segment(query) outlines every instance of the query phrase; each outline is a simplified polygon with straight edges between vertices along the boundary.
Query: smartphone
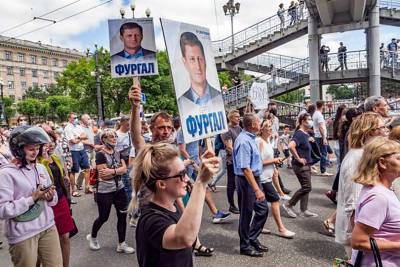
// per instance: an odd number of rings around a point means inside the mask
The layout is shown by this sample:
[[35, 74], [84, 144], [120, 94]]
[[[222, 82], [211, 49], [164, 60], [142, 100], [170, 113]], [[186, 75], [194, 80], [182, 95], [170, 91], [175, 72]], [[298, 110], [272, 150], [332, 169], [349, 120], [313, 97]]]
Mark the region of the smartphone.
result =
[[50, 184], [41, 188], [41, 191], [47, 191], [51, 188], [52, 184]]

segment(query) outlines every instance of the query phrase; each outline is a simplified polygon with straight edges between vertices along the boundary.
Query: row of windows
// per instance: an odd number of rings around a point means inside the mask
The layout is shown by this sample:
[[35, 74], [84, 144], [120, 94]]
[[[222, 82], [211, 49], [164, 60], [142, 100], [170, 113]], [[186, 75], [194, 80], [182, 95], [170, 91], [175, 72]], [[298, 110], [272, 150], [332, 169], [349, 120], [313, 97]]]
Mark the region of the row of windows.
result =
[[[7, 75], [14, 75], [14, 68], [10, 66], [7, 66]], [[19, 72], [20, 76], [25, 76], [26, 72], [26, 69], [24, 68], [19, 68]], [[38, 70], [36, 69], [32, 69], [32, 77], [38, 77]], [[44, 78], [49, 78], [49, 71], [45, 70], [42, 70]], [[57, 77], [59, 74], [59, 72], [53, 72], [55, 77]]]
[[[5, 57], [4, 55], [5, 60], [12, 61], [13, 59], [13, 53], [10, 51], [5, 51]], [[35, 55], [30, 55], [29, 61], [28, 62], [32, 64], [38, 64], [38, 57]], [[17, 53], [17, 61], [20, 62], [26, 62], [25, 59], [25, 54], [21, 53]], [[54, 58], [52, 59], [51, 60], [51, 65], [56, 67], [59, 66], [59, 59], [55, 58]], [[41, 64], [44, 65], [48, 65], [48, 58], [42, 56], [41, 59]], [[61, 66], [59, 67], [66, 67], [68, 63], [68, 61], [66, 60], [61, 60]]]
[[[8, 81], [7, 85], [8, 89], [9, 90], [13, 90], [15, 89], [14, 82], [15, 81]], [[21, 81], [20, 84], [21, 84], [21, 88], [24, 90], [28, 89], [27, 88], [27, 82], [25, 81]], [[37, 87], [39, 86], [37, 82], [33, 82], [32, 85], [32, 87]], [[47, 88], [48, 86], [49, 85], [45, 83], [43, 84], [42, 85], [43, 88]]]

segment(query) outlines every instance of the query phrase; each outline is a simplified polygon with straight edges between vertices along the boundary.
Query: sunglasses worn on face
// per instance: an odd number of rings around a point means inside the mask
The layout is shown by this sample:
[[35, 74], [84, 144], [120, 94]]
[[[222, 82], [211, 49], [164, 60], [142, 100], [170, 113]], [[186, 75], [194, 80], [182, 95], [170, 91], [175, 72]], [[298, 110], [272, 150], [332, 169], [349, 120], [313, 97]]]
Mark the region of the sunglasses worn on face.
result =
[[187, 174], [187, 173], [186, 169], [185, 169], [181, 171], [177, 174], [172, 176], [162, 178], [158, 178], [155, 180], [165, 180], [175, 178], [179, 178], [181, 182], [184, 182], [185, 178]]

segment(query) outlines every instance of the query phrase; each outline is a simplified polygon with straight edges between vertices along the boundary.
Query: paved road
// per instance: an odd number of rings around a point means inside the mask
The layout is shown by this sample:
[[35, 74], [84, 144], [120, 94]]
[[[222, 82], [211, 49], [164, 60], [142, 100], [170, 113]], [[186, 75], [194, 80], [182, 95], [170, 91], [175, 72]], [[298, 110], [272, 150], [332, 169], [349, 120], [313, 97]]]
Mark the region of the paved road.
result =
[[[293, 219], [284, 217], [283, 221], [287, 228], [297, 233], [296, 237], [292, 240], [284, 239], [272, 234], [261, 236], [261, 242], [269, 247], [270, 251], [262, 258], [251, 258], [239, 255], [239, 240], [237, 232], [238, 226], [238, 215], [233, 215], [228, 223], [217, 225], [213, 225], [210, 220], [210, 213], [205, 206], [200, 236], [203, 243], [216, 249], [215, 256], [210, 258], [194, 257], [195, 266], [303, 266], [332, 266], [332, 259], [338, 256], [343, 258], [344, 252], [342, 247], [334, 242], [333, 238], [322, 234], [324, 230], [322, 222], [334, 209], [334, 205], [324, 196], [324, 192], [330, 188], [334, 178], [313, 176], [313, 188], [309, 202], [310, 210], [319, 213], [319, 218], [299, 218]], [[78, 198], [79, 204], [74, 206], [74, 213], [80, 233], [72, 239], [71, 266], [75, 267], [124, 266], [137, 266], [136, 255], [122, 255], [115, 252], [117, 240], [116, 225], [116, 214], [112, 212], [109, 220], [100, 231], [98, 237], [102, 247], [100, 251], [94, 252], [90, 251], [85, 237], [90, 231], [92, 223], [97, 214], [97, 208], [90, 195]], [[294, 191], [299, 187], [298, 181], [291, 170], [281, 169], [282, 177], [286, 186]], [[227, 210], [225, 187], [220, 187], [218, 192], [213, 194], [218, 206]], [[12, 266], [6, 245], [0, 252], [0, 267]], [[130, 245], [134, 244], [134, 228], [128, 228], [127, 235], [127, 241]], [[267, 222], [266, 227], [276, 233], [277, 229], [271, 215]], [[226, 185], [226, 179], [220, 180], [220, 185]]]

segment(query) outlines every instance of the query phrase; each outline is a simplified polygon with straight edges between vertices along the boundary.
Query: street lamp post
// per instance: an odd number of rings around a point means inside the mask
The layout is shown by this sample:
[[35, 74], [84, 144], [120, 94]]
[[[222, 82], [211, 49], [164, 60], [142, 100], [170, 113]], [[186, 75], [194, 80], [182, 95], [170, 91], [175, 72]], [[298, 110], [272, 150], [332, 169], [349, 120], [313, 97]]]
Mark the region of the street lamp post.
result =
[[231, 26], [232, 44], [232, 53], [234, 53], [234, 38], [233, 21], [233, 17], [237, 14], [239, 13], [240, 5], [240, 3], [238, 2], [234, 3], [234, 0], [229, 0], [224, 6], [223, 4], [223, 9], [224, 13], [226, 16], [230, 16], [231, 20]]
[[[95, 62], [95, 71], [90, 74], [93, 76], [95, 76], [96, 80], [96, 94], [97, 98], [98, 114], [98, 120], [100, 121], [104, 121], [104, 110], [102, 98], [101, 88], [100, 77], [99, 58], [99, 52], [97, 44], [95, 44], [95, 50], [92, 56], [94, 56]], [[87, 56], [91, 55], [90, 54], [90, 50], [88, 48], [87, 50]]]

